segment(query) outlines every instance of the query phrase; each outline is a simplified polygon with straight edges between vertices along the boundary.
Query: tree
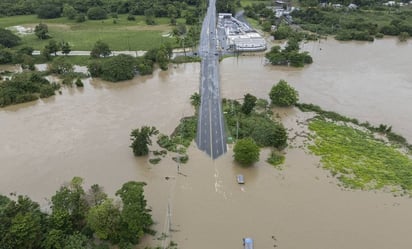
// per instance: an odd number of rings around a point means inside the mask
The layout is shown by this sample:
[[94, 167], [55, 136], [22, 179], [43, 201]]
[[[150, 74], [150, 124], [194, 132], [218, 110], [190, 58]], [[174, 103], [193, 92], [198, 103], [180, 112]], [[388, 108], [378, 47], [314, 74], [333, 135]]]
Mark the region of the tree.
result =
[[63, 7], [63, 16], [67, 17], [70, 20], [74, 20], [77, 14], [77, 12], [72, 6], [68, 4], [64, 4]]
[[244, 114], [249, 115], [255, 106], [256, 104], [257, 98], [249, 93], [244, 96], [244, 100], [243, 104], [241, 108], [241, 110]]
[[78, 22], [79, 23], [84, 22], [86, 21], [86, 17], [85, 14], [81, 13], [77, 14], [79, 15], [76, 15], [75, 19], [77, 23]]
[[29, 198], [25, 196], [18, 196], [17, 201], [4, 199], [0, 211], [0, 242], [1, 248], [39, 248], [42, 240], [44, 236], [43, 232], [46, 227], [45, 220], [45, 216], [41, 211], [38, 203], [34, 202]]
[[100, 77], [100, 76], [102, 73], [102, 65], [101, 61], [93, 60], [89, 62], [87, 66], [88, 70], [88, 71], [92, 77]]
[[278, 40], [287, 39], [293, 32], [292, 28], [288, 25], [281, 24], [272, 34], [274, 38], [274, 39]]
[[144, 12], [146, 24], [150, 25], [154, 25], [155, 23], [155, 16], [153, 8], [150, 8], [144, 11]]
[[17, 35], [13, 34], [10, 30], [5, 30], [7, 29], [0, 28], [0, 45], [2, 45], [5, 47], [10, 48], [19, 44], [21, 40]]
[[298, 51], [299, 51], [299, 44], [298, 40], [294, 38], [290, 38], [287, 43], [287, 45], [284, 50], [285, 52]]
[[25, 46], [25, 47], [20, 48], [18, 51], [19, 54], [23, 54], [27, 55], [32, 56], [32, 54], [34, 50], [32, 47]]
[[7, 64], [12, 62], [13, 60], [13, 53], [11, 49], [5, 48], [7, 49], [1, 49], [0, 52], [0, 64]]
[[275, 105], [284, 107], [291, 106], [297, 103], [298, 99], [298, 92], [285, 81], [284, 80], [280, 80], [277, 84], [273, 86], [269, 94], [269, 96], [273, 104]]
[[150, 211], [147, 207], [147, 202], [144, 197], [144, 192], [143, 188], [147, 183], [131, 181], [124, 184], [115, 194], [121, 198], [123, 205], [121, 212], [121, 221], [119, 234], [121, 243], [126, 243], [137, 244], [142, 236], [146, 233], [153, 232], [150, 228], [154, 223], [151, 216]]
[[93, 20], [100, 20], [107, 19], [107, 13], [103, 8], [99, 7], [92, 7], [88, 9], [87, 14], [88, 19]]
[[85, 249], [90, 248], [89, 243], [89, 242], [86, 236], [78, 232], [75, 233], [71, 235], [69, 235], [65, 242], [64, 248], [62, 249]]
[[134, 15], [133, 14], [129, 14], [127, 18], [128, 21], [135, 21], [136, 19]]
[[43, 247], [46, 249], [64, 249], [65, 239], [66, 236], [62, 230], [52, 229], [47, 233], [47, 235], [44, 242], [43, 243]]
[[94, 230], [96, 235], [99, 239], [106, 240], [110, 240], [113, 242], [118, 242], [117, 235], [119, 231], [120, 221], [120, 208], [114, 204], [112, 199], [106, 199], [101, 203], [91, 208], [88, 213], [87, 217], [87, 221], [90, 227]]
[[49, 66], [49, 71], [52, 73], [63, 75], [66, 74], [71, 73], [75, 70], [74, 69], [73, 65], [69, 62], [63, 57], [57, 57], [59, 58], [55, 58], [51, 64]]
[[93, 207], [94, 206], [99, 205], [104, 202], [107, 198], [107, 194], [104, 192], [102, 187], [97, 184], [93, 184], [89, 190], [86, 196], [87, 201], [89, 205], [89, 206]]
[[45, 48], [41, 50], [41, 56], [48, 61], [51, 60], [51, 53], [49, 49], [47, 48]]
[[216, 8], [217, 12], [222, 13], [230, 13], [234, 14], [235, 12], [235, 0], [218, 0], [220, 1], [216, 1]]
[[64, 55], [68, 55], [71, 51], [71, 48], [68, 42], [62, 41], [60, 45], [62, 52]]
[[198, 109], [201, 103], [201, 97], [199, 93], [195, 92], [195, 93], [191, 95], [190, 100], [191, 100], [191, 104], [195, 107], [196, 111]]
[[80, 78], [77, 78], [75, 82], [75, 85], [78, 87], [83, 87], [84, 85]]
[[35, 31], [34, 29], [35, 34], [39, 39], [43, 40], [49, 38], [48, 32], [48, 28], [47, 24], [45, 24], [41, 23], [35, 26]]
[[108, 45], [102, 41], [100, 40], [98, 40], [95, 44], [90, 54], [91, 57], [94, 58], [100, 58], [101, 56], [105, 57], [111, 54], [111, 51]]
[[153, 71], [153, 64], [154, 62], [148, 59], [144, 56], [145, 57], [139, 57], [135, 58], [136, 62], [136, 69], [140, 75], [144, 75], [151, 74]]
[[50, 53], [54, 53], [55, 56], [57, 56], [57, 52], [59, 51], [60, 47], [58, 43], [54, 40], [50, 40], [48, 44], [44, 47], [50, 51]]
[[37, 12], [38, 18], [45, 19], [57, 18], [60, 17], [61, 13], [61, 9], [60, 6], [53, 4], [42, 4], [38, 7]]
[[172, 4], [168, 4], [167, 7], [167, 15], [169, 18], [173, 18], [174, 19], [178, 17], [179, 16], [179, 12], [177, 8], [173, 5]]
[[267, 122], [260, 122], [254, 125], [254, 128], [251, 133], [251, 136], [256, 142], [259, 146], [271, 146], [276, 148], [281, 149], [286, 146], [287, 140], [287, 133], [285, 128], [279, 123], [275, 123], [272, 121]]
[[168, 56], [165, 50], [161, 49], [160, 48], [157, 52], [156, 56], [156, 60], [162, 70], [166, 70], [168, 69], [168, 65], [169, 61]]
[[63, 219], [58, 219], [65, 222], [57, 222], [58, 220], [53, 221], [51, 226], [62, 228], [61, 225], [70, 222], [64, 226], [71, 227], [75, 230], [80, 231], [85, 227], [86, 223], [86, 215], [88, 211], [89, 207], [85, 198], [85, 193], [83, 187], [82, 188], [83, 179], [79, 177], [74, 177], [69, 184], [61, 186], [54, 196], [51, 197], [52, 203], [52, 215], [58, 215], [59, 217], [63, 217]]
[[102, 79], [114, 82], [132, 79], [135, 75], [135, 61], [133, 57], [129, 55], [121, 54], [110, 58], [102, 62], [101, 67], [101, 75]]
[[160, 132], [154, 127], [143, 126], [141, 129], [136, 129], [132, 130], [131, 135], [130, 134], [132, 142], [133, 141], [130, 147], [131, 147], [135, 156], [143, 156], [148, 154], [149, 150], [148, 145], [152, 144], [150, 137], [150, 136], [155, 135], [156, 135]]
[[259, 161], [259, 154], [260, 150], [253, 139], [249, 138], [245, 138], [237, 141], [235, 145], [233, 150], [234, 152], [234, 159], [241, 164], [245, 165], [249, 165], [254, 163], [255, 162]]

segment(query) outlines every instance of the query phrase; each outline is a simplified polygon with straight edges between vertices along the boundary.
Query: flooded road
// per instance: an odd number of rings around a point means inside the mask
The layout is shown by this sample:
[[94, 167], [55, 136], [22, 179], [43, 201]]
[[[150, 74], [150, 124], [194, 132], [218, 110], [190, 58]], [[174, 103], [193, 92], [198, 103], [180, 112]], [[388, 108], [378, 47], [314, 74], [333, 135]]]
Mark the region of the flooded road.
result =
[[[319, 160], [301, 150], [302, 140], [293, 142], [287, 152], [284, 170], [280, 171], [264, 163], [269, 151], [262, 151], [260, 162], [251, 168], [243, 168], [233, 163], [231, 149], [215, 162], [193, 145], [189, 149], [190, 161], [180, 167], [181, 174], [177, 174], [176, 164], [168, 156], [157, 165], [150, 165], [145, 158], [134, 158], [129, 145], [130, 131], [143, 125], [154, 125], [163, 133], [170, 134], [181, 117], [194, 114], [189, 102], [190, 95], [199, 89], [199, 64], [183, 64], [164, 72], [156, 71], [154, 75], [116, 84], [87, 79], [84, 89], [64, 87], [63, 94], [44, 100], [0, 109], [0, 193], [5, 194], [12, 192], [28, 195], [44, 205], [62, 183], [77, 175], [85, 178], [87, 184], [99, 183], [111, 195], [127, 180], [147, 181], [145, 193], [153, 212], [157, 231], [167, 233], [167, 220], [171, 221], [172, 232], [168, 239], [177, 242], [179, 249], [242, 248], [241, 238], [247, 236], [255, 238], [255, 248], [307, 248], [312, 249], [383, 248], [409, 249], [412, 243], [409, 233], [412, 228], [412, 199], [381, 193], [342, 190], [328, 173], [319, 167]], [[225, 58], [220, 65], [223, 98], [241, 98], [247, 92], [266, 99], [271, 86], [280, 79], [285, 79], [299, 90], [302, 102], [318, 104], [323, 108], [358, 118], [362, 121], [368, 120], [375, 124], [384, 123], [392, 124], [395, 130], [412, 141], [412, 109], [408, 108], [412, 103], [411, 42], [401, 45], [394, 39], [385, 39], [370, 43], [341, 43], [332, 40], [306, 44], [305, 49], [311, 52], [315, 63], [302, 69], [295, 69], [264, 66], [264, 57]], [[303, 128], [296, 125], [306, 117], [297, 110], [279, 110], [284, 124], [295, 131]], [[243, 187], [236, 184], [235, 175], [244, 174], [246, 183]], [[148, 237], [144, 244], [162, 245], [163, 241]], [[168, 218], [168, 204], [171, 210]]]

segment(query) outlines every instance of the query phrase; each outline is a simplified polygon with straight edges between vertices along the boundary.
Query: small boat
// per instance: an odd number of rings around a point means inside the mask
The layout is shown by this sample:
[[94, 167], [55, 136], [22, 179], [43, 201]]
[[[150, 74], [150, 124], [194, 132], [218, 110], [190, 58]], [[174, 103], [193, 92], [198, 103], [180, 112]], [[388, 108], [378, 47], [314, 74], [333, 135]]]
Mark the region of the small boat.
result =
[[243, 243], [244, 249], [253, 249], [253, 239], [248, 237], [246, 238], [241, 239], [243, 240]]
[[244, 184], [245, 183], [244, 180], [244, 176], [240, 174], [238, 176], [237, 174], [237, 178], [236, 176], [238, 184]]

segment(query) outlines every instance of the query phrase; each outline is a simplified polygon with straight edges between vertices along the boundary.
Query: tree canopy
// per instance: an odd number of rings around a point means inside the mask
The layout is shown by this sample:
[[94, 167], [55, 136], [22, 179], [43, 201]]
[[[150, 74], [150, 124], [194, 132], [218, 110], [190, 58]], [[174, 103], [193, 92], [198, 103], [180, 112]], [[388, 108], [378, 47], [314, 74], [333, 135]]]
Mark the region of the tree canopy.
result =
[[244, 96], [244, 101], [242, 105], [241, 110], [243, 113], [247, 115], [251, 113], [253, 109], [256, 105], [257, 98], [249, 93]]
[[285, 107], [287, 106], [291, 106], [297, 103], [298, 99], [298, 92], [292, 87], [284, 80], [280, 80], [276, 85], [272, 86], [269, 96], [272, 102], [272, 104], [279, 106]]
[[61, 7], [55, 4], [44, 3], [46, 4], [42, 4], [37, 8], [37, 12], [38, 18], [45, 19], [57, 18], [61, 16], [61, 11], [62, 13]]
[[[158, 17], [170, 17], [180, 18], [180, 10], [187, 11], [189, 6], [200, 6], [201, 0], [185, 0], [181, 1], [173, 0], [154, 1], [150, 0], [132, 0], [90, 1], [74, 1], [56, 0], [50, 1], [38, 0], [24, 1], [2, 0], [0, 3], [0, 16], [26, 15], [31, 14], [37, 14], [42, 18], [52, 18], [59, 17], [62, 13], [69, 18], [78, 13], [86, 14], [92, 8], [99, 7], [108, 13], [112, 13], [140, 15], [144, 15], [145, 10], [152, 8], [155, 16]], [[69, 6], [73, 9], [68, 11], [67, 11]], [[171, 6], [175, 7], [175, 9], [169, 7]]]
[[2, 45], [5, 47], [9, 47], [7, 48], [13, 47], [19, 44], [21, 40], [20, 37], [19, 37], [11, 32], [11, 31], [6, 29], [0, 28], [0, 45]]
[[91, 51], [90, 56], [93, 58], [100, 58], [101, 56], [105, 57], [111, 54], [111, 51], [108, 45], [104, 42], [100, 40], [98, 40], [95, 44]]
[[47, 80], [42, 77], [39, 73], [33, 72], [25, 72], [20, 74], [14, 75], [12, 79], [4, 82], [0, 84], [0, 108], [8, 105], [26, 102], [35, 100], [39, 98], [48, 97], [55, 94], [55, 90], [57, 90], [59, 86], [52, 84]]
[[129, 55], [120, 54], [104, 60], [101, 65], [101, 72], [102, 70], [101, 77], [102, 79], [114, 82], [132, 79], [135, 75], [135, 61], [133, 57]]
[[47, 24], [41, 23], [35, 26], [35, 31], [34, 29], [35, 34], [39, 39], [43, 40], [49, 38], [48, 32], [48, 28]]
[[87, 14], [88, 19], [93, 20], [98, 20], [107, 19], [107, 13], [103, 8], [99, 7], [92, 7], [88, 9]]
[[130, 137], [131, 136], [132, 143], [130, 147], [131, 147], [135, 156], [143, 156], [148, 154], [149, 150], [148, 145], [152, 144], [150, 137], [150, 136], [155, 135], [156, 135], [160, 132], [154, 127], [144, 126], [139, 129], [136, 129], [132, 130]]
[[120, 197], [122, 201], [123, 205], [120, 215], [120, 232], [119, 234], [121, 242], [129, 242], [133, 244], [137, 244], [144, 234], [152, 232], [150, 228], [154, 223], [147, 207], [147, 202], [144, 196], [143, 188], [146, 184], [142, 182], [131, 181], [123, 184], [122, 188], [117, 191], [116, 195]]
[[241, 164], [246, 165], [250, 165], [254, 163], [255, 162], [259, 161], [259, 157], [260, 149], [253, 139], [251, 138], [246, 138], [242, 139], [239, 139], [236, 143], [233, 150], [234, 152], [234, 159]]
[[[144, 196], [144, 189], [145, 183], [131, 181], [124, 184], [115, 194], [121, 198], [116, 200], [108, 198], [99, 185], [93, 185], [87, 193], [82, 187], [83, 179], [79, 177], [74, 177], [71, 182], [62, 186], [51, 199], [51, 212], [43, 212], [38, 204], [26, 196], [17, 196], [16, 201], [0, 194], [0, 249], [24, 249], [28, 248], [45, 249], [60, 249], [109, 248], [108, 244], [117, 245], [123, 249], [137, 244], [143, 235], [150, 232], [153, 221]], [[99, 239], [97, 245], [95, 237]]]

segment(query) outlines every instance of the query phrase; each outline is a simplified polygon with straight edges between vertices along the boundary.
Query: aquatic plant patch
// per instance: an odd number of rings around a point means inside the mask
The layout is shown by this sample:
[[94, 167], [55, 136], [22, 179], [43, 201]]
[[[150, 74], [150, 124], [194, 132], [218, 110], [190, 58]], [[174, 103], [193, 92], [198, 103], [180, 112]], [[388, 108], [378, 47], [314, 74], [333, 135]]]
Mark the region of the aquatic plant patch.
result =
[[272, 165], [276, 168], [280, 170], [282, 169], [281, 165], [283, 164], [285, 160], [285, 156], [279, 152], [277, 151], [272, 151], [269, 158], [267, 158], [267, 162]]
[[365, 132], [345, 125], [341, 125], [320, 119], [314, 119], [309, 124], [309, 129], [315, 132], [314, 140], [314, 144], [309, 146], [309, 149], [316, 155], [320, 156], [323, 167], [327, 169], [341, 181], [345, 187], [357, 189], [380, 189], [384, 187], [399, 187], [405, 192], [412, 193], [412, 160], [406, 155], [402, 153], [394, 147], [374, 138], [372, 132]]

